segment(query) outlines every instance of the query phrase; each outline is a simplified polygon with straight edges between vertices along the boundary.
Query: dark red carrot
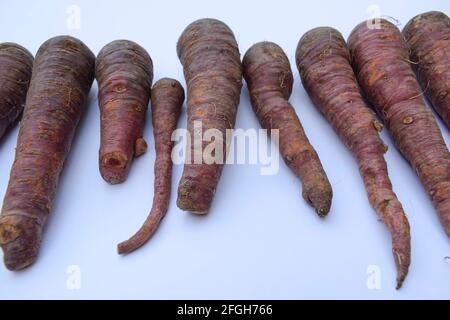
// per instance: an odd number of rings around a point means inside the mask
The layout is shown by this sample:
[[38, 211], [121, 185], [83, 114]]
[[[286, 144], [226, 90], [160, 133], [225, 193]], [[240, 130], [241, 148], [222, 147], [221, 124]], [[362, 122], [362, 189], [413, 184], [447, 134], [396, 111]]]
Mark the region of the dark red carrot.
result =
[[155, 179], [154, 186], [154, 194], [152, 208], [146, 220], [140, 229], [129, 239], [123, 242], [118, 245], [118, 254], [124, 254], [135, 250], [147, 242], [155, 232], [166, 213], [169, 205], [171, 187], [172, 165], [171, 154], [173, 146], [173, 142], [171, 139], [172, 134], [176, 128], [178, 119], [184, 99], [184, 91], [180, 83], [176, 80], [167, 78], [163, 78], [155, 83], [152, 89], [152, 119], [154, 134], [156, 154], [156, 158], [154, 168]]
[[417, 173], [436, 208], [446, 232], [450, 237], [450, 155], [434, 116], [424, 103], [422, 92], [410, 64], [408, 48], [402, 34], [395, 25], [386, 20], [380, 19], [380, 28], [369, 29], [365, 21], [354, 28], [348, 40], [349, 48], [352, 56], [353, 66], [360, 84], [365, 94], [385, 123], [393, 138], [396, 145]]
[[33, 57], [30, 52], [21, 46], [14, 43], [2, 43], [0, 46], [0, 140], [9, 127], [16, 122], [22, 113], [31, 76], [33, 61]]
[[103, 178], [108, 182], [112, 184], [123, 182], [127, 177], [132, 160], [146, 151], [147, 145], [142, 136], [150, 94], [153, 75], [153, 68], [152, 61], [145, 49], [133, 42], [126, 40], [117, 40], [106, 45], [99, 53], [96, 60], [96, 77], [99, 87], [99, 92], [98, 96], [101, 115], [101, 140], [99, 160], [100, 171]]
[[[201, 19], [190, 24], [182, 33], [177, 44], [177, 52], [184, 69], [184, 74], [187, 84], [188, 108], [188, 129], [190, 136], [194, 138], [194, 121], [201, 121], [203, 131], [215, 128], [225, 137], [227, 129], [233, 129], [242, 85], [242, 76], [239, 49], [232, 31], [227, 25], [220, 21], [213, 19]], [[221, 163], [209, 164], [205, 163], [197, 164], [193, 161], [185, 164], [183, 174], [179, 184], [177, 204], [180, 209], [199, 214], [206, 214], [210, 207], [223, 167], [226, 157], [226, 152], [224, 152]], [[191, 143], [191, 156], [194, 157], [195, 151], [195, 144]], [[222, 150], [226, 151], [226, 139], [224, 137], [224, 146]], [[208, 142], [203, 142], [202, 150], [204, 149]]]
[[280, 151], [286, 163], [290, 168], [301, 180], [303, 187], [303, 197], [316, 211], [319, 216], [323, 217], [329, 212], [332, 198], [332, 190], [316, 151], [310, 143], [294, 110], [288, 100], [292, 91], [293, 77], [288, 58], [279, 46], [270, 42], [261, 42], [252, 46], [246, 53], [243, 60], [243, 67], [244, 77], [247, 83], [253, 109], [263, 128], [270, 130], [275, 129], [279, 130], [279, 145]]
[[416, 16], [410, 20], [403, 30], [404, 37], [408, 44], [410, 49], [410, 57], [413, 62], [413, 66], [417, 74], [423, 90], [437, 112], [442, 118], [450, 129], [450, 19], [446, 14], [436, 11], [431, 11]]
[[21, 269], [33, 263], [37, 256], [40, 245], [43, 228], [51, 209], [59, 178], [77, 126], [84, 109], [87, 98], [94, 76], [95, 55], [79, 40], [68, 36], [59, 36], [47, 40], [37, 52], [19, 133], [14, 164], [12, 168], [0, 218], [0, 244], [4, 252], [4, 261], [7, 268], [11, 270]]
[[410, 245], [410, 229], [408, 220], [396, 195], [393, 191], [383, 153], [387, 150], [379, 135], [382, 125], [377, 120], [374, 114], [365, 103], [360, 93], [356, 78], [351, 66], [350, 54], [345, 41], [339, 31], [329, 27], [319, 27], [306, 32], [299, 41], [296, 53], [296, 61], [303, 85], [317, 109], [322, 113], [352, 153], [359, 165], [360, 173], [363, 179], [370, 202], [390, 231], [392, 240], [392, 249], [397, 269], [397, 288], [400, 288], [407, 274], [410, 263], [411, 250]]

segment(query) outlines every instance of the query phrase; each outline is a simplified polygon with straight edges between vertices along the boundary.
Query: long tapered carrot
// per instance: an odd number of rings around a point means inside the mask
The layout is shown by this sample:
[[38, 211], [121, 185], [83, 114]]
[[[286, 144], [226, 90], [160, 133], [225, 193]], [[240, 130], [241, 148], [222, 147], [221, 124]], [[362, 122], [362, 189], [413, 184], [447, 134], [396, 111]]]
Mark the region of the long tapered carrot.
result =
[[79, 40], [69, 36], [60, 36], [46, 40], [38, 50], [33, 68], [30, 86], [27, 94], [26, 103], [18, 137], [15, 160], [11, 172], [9, 183], [3, 203], [0, 219], [0, 244], [4, 252], [4, 261], [7, 268], [11, 270], [21, 269], [33, 263], [36, 259], [41, 241], [42, 231], [51, 210], [60, 174], [69, 151], [74, 134], [81, 116], [85, 108], [87, 98], [94, 76], [95, 55]]
[[397, 269], [397, 288], [400, 288], [407, 274], [411, 258], [410, 229], [408, 221], [401, 204], [393, 190], [388, 174], [387, 166], [384, 158], [385, 146], [379, 135], [382, 126], [361, 96], [355, 75], [351, 67], [350, 54], [345, 41], [339, 31], [329, 27], [319, 27], [306, 32], [299, 41], [296, 53], [296, 61], [303, 85], [316, 107], [323, 114], [358, 162], [360, 173], [364, 181], [369, 200], [391, 233], [393, 253]]
[[141, 228], [129, 239], [123, 242], [118, 245], [118, 254], [124, 254], [135, 250], [147, 242], [155, 232], [167, 211], [169, 204], [171, 189], [172, 164], [171, 155], [173, 144], [171, 139], [173, 131], [176, 129], [178, 119], [184, 99], [184, 91], [180, 83], [174, 79], [164, 78], [154, 84], [152, 91], [152, 119], [154, 134], [156, 154], [156, 158], [154, 168], [155, 179], [154, 186], [154, 194], [152, 208], [147, 218]]
[[352, 56], [353, 66], [359, 82], [365, 94], [386, 125], [392, 136], [396, 145], [417, 173], [436, 208], [445, 231], [450, 237], [450, 154], [432, 112], [426, 106], [423, 99], [422, 91], [410, 64], [408, 47], [399, 29], [389, 21], [381, 19], [379, 27], [369, 28], [365, 21], [354, 28], [349, 37], [348, 44]]

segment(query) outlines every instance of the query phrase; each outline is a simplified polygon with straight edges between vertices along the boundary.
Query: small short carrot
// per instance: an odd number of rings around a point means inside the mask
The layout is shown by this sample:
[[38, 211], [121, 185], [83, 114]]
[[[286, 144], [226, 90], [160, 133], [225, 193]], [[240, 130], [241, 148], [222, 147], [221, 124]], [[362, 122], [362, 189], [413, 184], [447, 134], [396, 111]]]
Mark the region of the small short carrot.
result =
[[133, 157], [137, 157], [146, 151], [147, 145], [142, 136], [150, 94], [153, 75], [153, 68], [152, 61], [146, 50], [134, 42], [126, 40], [116, 40], [103, 47], [96, 58], [96, 77], [99, 87], [98, 97], [101, 116], [101, 141], [99, 159], [100, 172], [105, 181], [114, 184], [123, 182], [127, 177]]
[[332, 199], [332, 189], [316, 151], [310, 143], [294, 110], [288, 100], [292, 90], [293, 78], [288, 58], [280, 47], [274, 43], [268, 42], [261, 42], [252, 46], [246, 53], [243, 60], [244, 77], [248, 85], [252, 107], [263, 128], [270, 130], [279, 129], [279, 143], [280, 151], [286, 163], [290, 168], [301, 180], [303, 187], [303, 197], [316, 211], [321, 218], [329, 213]]
[[[216, 129], [225, 137], [226, 130], [233, 129], [235, 122], [242, 84], [242, 74], [239, 48], [232, 31], [224, 22], [214, 19], [205, 18], [195, 21], [187, 26], [180, 36], [177, 45], [177, 54], [182, 64], [187, 85], [188, 121], [187, 128], [191, 137], [195, 137], [194, 122], [201, 122], [203, 130]], [[186, 163], [178, 187], [177, 205], [180, 209], [197, 214], [206, 214], [210, 209], [226, 158], [226, 139], [224, 139], [223, 155], [220, 163]], [[191, 157], [195, 154], [195, 144], [191, 142]], [[206, 144], [202, 144], [203, 151]]]

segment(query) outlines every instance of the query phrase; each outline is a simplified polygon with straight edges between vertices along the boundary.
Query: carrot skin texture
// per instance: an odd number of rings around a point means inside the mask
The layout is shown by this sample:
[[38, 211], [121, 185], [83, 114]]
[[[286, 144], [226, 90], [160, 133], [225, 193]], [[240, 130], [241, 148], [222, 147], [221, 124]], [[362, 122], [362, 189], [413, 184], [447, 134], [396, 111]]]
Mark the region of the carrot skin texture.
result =
[[296, 61], [303, 85], [317, 109], [323, 114], [358, 162], [360, 173], [364, 181], [367, 194], [370, 202], [390, 231], [392, 242], [392, 248], [397, 270], [397, 288], [400, 288], [408, 272], [411, 256], [410, 226], [401, 204], [393, 190], [388, 174], [387, 165], [384, 158], [385, 146], [379, 135], [382, 125], [377, 120], [374, 114], [365, 103], [361, 94], [351, 65], [350, 54], [344, 39], [338, 30], [328, 27], [320, 27], [311, 30], [304, 34], [298, 44], [296, 52]]
[[101, 116], [101, 141], [99, 155], [99, 162], [100, 172], [105, 181], [112, 184], [117, 184], [126, 180], [133, 158], [145, 153], [147, 145], [142, 136], [145, 122], [145, 117], [150, 97], [151, 86], [153, 77], [153, 66], [152, 61], [145, 49], [133, 42], [126, 40], [116, 40], [106, 45], [99, 53], [96, 60], [96, 77], [99, 87], [98, 97]]
[[[188, 131], [191, 137], [194, 137], [194, 121], [201, 121], [203, 131], [210, 129], [217, 129], [226, 137], [226, 129], [233, 129], [242, 85], [242, 74], [239, 49], [233, 33], [229, 27], [221, 21], [213, 19], [200, 19], [188, 25], [179, 38], [177, 45], [177, 53], [183, 66], [187, 87], [188, 119]], [[224, 138], [223, 148], [224, 152], [222, 163], [205, 163], [197, 164], [193, 161], [185, 164], [182, 176], [179, 183], [177, 205], [180, 209], [198, 214], [206, 214], [209, 210], [225, 162], [227, 145]], [[195, 155], [194, 143], [191, 143], [191, 157]], [[203, 142], [202, 151], [207, 146], [208, 142]]]
[[419, 81], [423, 90], [434, 108], [444, 121], [449, 129], [450, 127], [450, 20], [448, 16], [442, 12], [430, 11], [416, 16], [409, 21], [403, 30], [403, 34], [407, 42], [410, 49], [410, 56]]
[[422, 96], [422, 92], [409, 62], [408, 48], [402, 34], [397, 27], [388, 21], [380, 19], [380, 29], [369, 29], [364, 22], [355, 27], [348, 40], [348, 45], [352, 56], [353, 66], [359, 82], [365, 94], [388, 128], [397, 147], [415, 170], [432, 200], [445, 231], [450, 237], [450, 154], [434, 117], [430, 110], [426, 106]]
[[15, 159], [11, 172], [9, 183], [4, 200], [0, 220], [0, 244], [4, 252], [4, 263], [9, 270], [18, 270], [26, 267], [35, 261], [40, 245], [43, 228], [51, 209], [59, 178], [77, 126], [85, 107], [87, 98], [94, 76], [95, 55], [80, 41], [70, 36], [58, 36], [45, 41], [37, 52], [20, 128]]
[[156, 156], [154, 168], [155, 181], [154, 182], [154, 192], [152, 208], [147, 218], [141, 228], [129, 239], [123, 242], [118, 245], [118, 254], [124, 254], [129, 253], [137, 249], [147, 242], [154, 234], [167, 211], [169, 204], [171, 189], [172, 165], [171, 155], [173, 146], [172, 135], [176, 128], [178, 120], [184, 100], [184, 90], [180, 83], [176, 80], [168, 78], [164, 78], [157, 81], [152, 88], [152, 121], [154, 133]]
[[275, 129], [279, 130], [279, 148], [284, 160], [289, 167], [302, 181], [303, 197], [316, 211], [319, 216], [323, 217], [327, 215], [331, 207], [332, 195], [332, 189], [316, 151], [310, 143], [304, 131], [296, 112], [288, 100], [292, 91], [293, 77], [288, 58], [280, 47], [274, 43], [268, 42], [260, 42], [248, 49], [243, 59], [243, 73], [248, 86], [252, 107], [263, 128], [269, 131]]
[[16, 122], [22, 113], [31, 76], [33, 61], [33, 57], [30, 52], [18, 44], [12, 43], [2, 43], [0, 46], [0, 140], [8, 128]]

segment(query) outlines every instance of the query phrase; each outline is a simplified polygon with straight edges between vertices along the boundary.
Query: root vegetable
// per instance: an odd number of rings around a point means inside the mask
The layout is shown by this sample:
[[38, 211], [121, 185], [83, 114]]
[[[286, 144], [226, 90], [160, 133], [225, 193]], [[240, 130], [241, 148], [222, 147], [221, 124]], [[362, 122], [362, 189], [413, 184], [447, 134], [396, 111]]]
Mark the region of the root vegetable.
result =
[[101, 142], [99, 160], [100, 172], [105, 181], [114, 184], [122, 182], [126, 179], [133, 157], [141, 155], [146, 151], [147, 145], [142, 136], [147, 108], [150, 97], [151, 86], [153, 75], [153, 68], [152, 61], [145, 49], [133, 42], [126, 40], [117, 40], [106, 45], [99, 53], [96, 60], [96, 77], [99, 87], [99, 92], [98, 96], [101, 115]]
[[174, 79], [164, 78], [155, 83], [152, 89], [152, 119], [155, 141], [156, 157], [154, 169], [155, 178], [153, 203], [151, 211], [143, 225], [130, 239], [119, 244], [118, 249], [119, 254], [128, 253], [137, 249], [150, 239], [157, 229], [162, 219], [166, 214], [169, 203], [171, 187], [172, 165], [171, 155], [173, 144], [171, 137], [173, 132], [176, 128], [178, 119], [184, 99], [184, 91], [180, 83]]
[[2, 43], [0, 46], [0, 140], [8, 128], [17, 121], [20, 115], [22, 114], [31, 75], [33, 62], [33, 57], [30, 52], [21, 46], [14, 43]]
[[437, 112], [442, 118], [450, 129], [450, 20], [448, 16], [442, 12], [432, 11], [418, 15], [411, 19], [405, 27], [403, 31], [404, 36], [410, 48], [410, 57], [413, 62], [413, 66], [417, 74], [423, 90]]
[[288, 101], [292, 90], [293, 78], [288, 58], [279, 46], [270, 42], [261, 42], [252, 46], [246, 53], [243, 60], [243, 67], [244, 77], [248, 85], [252, 107], [262, 126], [269, 131], [275, 129], [279, 130], [279, 142], [280, 152], [289, 168], [301, 179], [303, 187], [303, 197], [316, 211], [319, 216], [323, 217], [329, 212], [332, 198], [332, 189], [316, 152], [310, 143], [296, 114], [294, 109]]
[[356, 78], [351, 66], [350, 55], [346, 43], [339, 31], [328, 27], [319, 27], [306, 32], [299, 41], [296, 53], [296, 61], [303, 85], [317, 109], [323, 114], [358, 162], [360, 173], [363, 179], [370, 202], [390, 231], [392, 242], [392, 249], [397, 269], [397, 288], [400, 288], [407, 274], [410, 263], [410, 230], [408, 221], [401, 204], [392, 189], [384, 156], [385, 146], [379, 136], [382, 126], [377, 120], [374, 114], [365, 103], [360, 93]]
[[4, 261], [7, 268], [11, 270], [21, 269], [33, 263], [37, 256], [43, 228], [51, 209], [59, 178], [79, 120], [85, 108], [85, 103], [93, 80], [95, 57], [89, 49], [79, 40], [68, 36], [60, 36], [47, 40], [38, 50], [33, 68], [32, 76], [21, 123], [14, 162], [0, 217], [0, 244], [4, 252]]
[[355, 71], [360, 84], [367, 97], [382, 118], [393, 137], [395, 144], [410, 163], [417, 173], [436, 208], [446, 232], [450, 237], [450, 155], [432, 112], [425, 105], [420, 87], [410, 65], [408, 48], [402, 34], [395, 25], [386, 20], [380, 19], [380, 28], [369, 29], [365, 21], [354, 28], [348, 40], [349, 49], [351, 53]]
[[[219, 130], [223, 137], [224, 152], [221, 163], [203, 163], [199, 164], [191, 162], [185, 164], [183, 173], [179, 184], [177, 204], [180, 209], [203, 215], [208, 212], [226, 159], [226, 129], [233, 129], [242, 85], [242, 76], [239, 49], [232, 31], [227, 25], [220, 21], [213, 19], [200, 19], [187, 26], [180, 37], [177, 46], [177, 52], [184, 69], [184, 73], [187, 84], [188, 108], [188, 129], [190, 136], [194, 138], [194, 121], [201, 121], [203, 130], [215, 129]], [[191, 143], [191, 156], [195, 155], [195, 144]], [[202, 152], [206, 146], [207, 142], [202, 143]]]

